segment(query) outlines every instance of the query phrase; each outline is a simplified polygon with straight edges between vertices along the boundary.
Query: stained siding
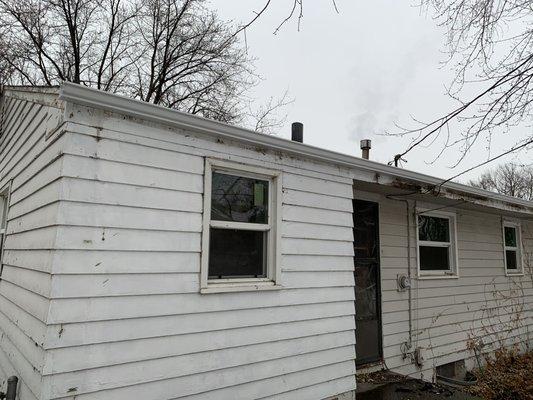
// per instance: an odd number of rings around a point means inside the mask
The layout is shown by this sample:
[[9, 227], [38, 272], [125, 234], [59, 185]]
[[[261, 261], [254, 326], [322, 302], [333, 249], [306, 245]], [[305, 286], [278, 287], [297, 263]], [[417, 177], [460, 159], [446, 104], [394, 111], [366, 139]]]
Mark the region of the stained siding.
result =
[[[475, 353], [467, 349], [469, 340], [483, 338], [485, 345], [483, 351], [494, 350], [501, 342], [507, 344], [532, 345], [531, 332], [533, 325], [532, 313], [533, 293], [530, 264], [533, 245], [531, 223], [522, 220], [523, 244], [528, 255], [524, 258], [526, 262], [525, 275], [521, 277], [507, 277], [504, 270], [501, 216], [477, 211], [447, 209], [457, 212], [457, 240], [459, 264], [459, 279], [414, 279], [412, 294], [414, 347], [421, 347], [425, 361], [421, 369], [402, 357], [401, 344], [408, 340], [408, 292], [397, 292], [397, 274], [407, 274], [407, 228], [405, 204], [379, 196], [373, 195], [380, 204], [380, 226], [384, 356], [387, 367], [400, 373], [409, 374], [429, 380], [433, 379], [433, 367], [462, 359], [471, 360]], [[417, 274], [415, 218], [411, 218], [411, 266], [414, 278]]]
[[3, 270], [0, 282], [0, 388], [5, 391], [7, 376], [16, 375], [20, 378], [19, 393], [20, 400], [40, 398], [44, 360], [44, 346], [50, 291], [50, 271], [56, 230], [55, 222], [59, 192], [56, 182], [59, 176], [61, 138], [52, 131], [59, 122], [62, 112], [56, 105], [52, 95], [40, 94], [36, 95], [40, 102], [29, 101], [8, 90], [0, 100], [0, 188], [11, 182], [11, 196], [3, 258]]
[[[72, 111], [78, 123], [70, 123], [62, 162], [61, 197], [58, 214], [49, 321], [46, 343], [46, 392], [49, 399], [76, 395], [76, 399], [169, 399], [173, 398], [210, 399], [293, 398], [319, 399], [354, 389], [354, 316], [352, 221], [352, 180], [339, 174], [339, 168], [298, 160], [258, 149], [199, 137], [190, 132], [179, 132], [80, 108]], [[232, 293], [199, 295], [199, 282], [204, 159], [207, 155], [283, 170], [282, 275], [284, 289], [279, 291]]]
[[[354, 389], [354, 303], [352, 210], [353, 178], [375, 179], [370, 173], [312, 161], [222, 139], [207, 137], [69, 104], [66, 114], [71, 119], [55, 132], [62, 111], [41, 101], [32, 103], [20, 98], [4, 101], [0, 147], [0, 185], [13, 178], [4, 271], [0, 285], [0, 380], [14, 374], [22, 378], [19, 398], [142, 399], [319, 399]], [[407, 271], [406, 211], [402, 204], [374, 194], [380, 203], [380, 221], [385, 362], [390, 369], [431, 379], [434, 366], [473, 355], [465, 347], [470, 334], [478, 336], [482, 329], [500, 332], [509, 326], [509, 309], [518, 311], [507, 341], [528, 341], [532, 318], [531, 269], [522, 277], [507, 278], [504, 273], [500, 215], [457, 210], [460, 279], [415, 281], [413, 293], [415, 344], [423, 348], [426, 361], [420, 370], [401, 357], [400, 345], [407, 340], [407, 293], [396, 292], [396, 275]], [[282, 244], [282, 291], [199, 295], [199, 283], [204, 157], [222, 158], [283, 171]], [[523, 223], [523, 239], [529, 262], [533, 245], [533, 224]], [[414, 224], [411, 230], [412, 268], [416, 270]], [[487, 335], [487, 349], [496, 336]]]

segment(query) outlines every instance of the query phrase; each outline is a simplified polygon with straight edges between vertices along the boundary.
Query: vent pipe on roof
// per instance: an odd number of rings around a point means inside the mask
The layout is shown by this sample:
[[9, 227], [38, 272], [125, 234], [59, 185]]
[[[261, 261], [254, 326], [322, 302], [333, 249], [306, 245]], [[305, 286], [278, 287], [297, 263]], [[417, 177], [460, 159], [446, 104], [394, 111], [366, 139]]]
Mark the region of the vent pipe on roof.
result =
[[303, 124], [300, 122], [293, 122], [292, 125], [292, 135], [291, 137], [292, 141], [303, 143]]
[[364, 139], [360, 141], [360, 147], [362, 151], [362, 158], [365, 159], [369, 159], [369, 154], [371, 147], [371, 140], [367, 139]]

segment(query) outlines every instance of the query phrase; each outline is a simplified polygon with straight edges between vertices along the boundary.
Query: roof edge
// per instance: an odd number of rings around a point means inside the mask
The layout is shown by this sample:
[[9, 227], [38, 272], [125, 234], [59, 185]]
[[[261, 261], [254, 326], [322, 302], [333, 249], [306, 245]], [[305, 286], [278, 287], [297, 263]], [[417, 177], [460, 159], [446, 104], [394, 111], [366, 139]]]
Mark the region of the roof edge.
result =
[[[391, 166], [374, 161], [297, 142], [275, 136], [258, 133], [251, 130], [160, 106], [68, 82], [64, 82], [59, 89], [59, 99], [65, 101], [137, 117], [147, 120], [210, 135], [222, 136], [257, 146], [263, 146], [275, 150], [279, 150], [325, 162], [329, 162], [347, 167], [357, 168], [376, 173], [383, 174], [432, 186], [440, 185], [445, 179]], [[445, 183], [440, 187], [453, 191], [462, 192], [471, 196], [482, 197], [528, 209], [533, 214], [533, 202], [496, 193], [451, 181]]]
[[0, 92], [0, 98], [13, 98], [19, 100], [32, 102], [37, 104], [41, 104], [45, 106], [57, 108], [62, 108], [62, 104], [58, 97], [60, 86], [2, 86]]
[[19, 92], [32, 93], [42, 93], [47, 94], [58, 95], [61, 87], [59, 86], [31, 86], [23, 85], [17, 86], [19, 85], [12, 86], [6, 85], [1, 87], [3, 91]]

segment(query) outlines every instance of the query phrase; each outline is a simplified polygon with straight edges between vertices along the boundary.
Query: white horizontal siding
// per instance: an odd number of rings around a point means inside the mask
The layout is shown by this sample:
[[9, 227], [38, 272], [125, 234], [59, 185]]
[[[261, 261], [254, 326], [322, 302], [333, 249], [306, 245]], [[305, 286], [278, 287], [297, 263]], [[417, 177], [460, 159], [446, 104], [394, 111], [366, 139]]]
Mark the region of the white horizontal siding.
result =
[[192, 349], [197, 353], [207, 353], [218, 350], [232, 348], [236, 349], [251, 345], [324, 335], [341, 331], [351, 331], [353, 327], [353, 319], [351, 314], [343, 317], [321, 318], [310, 320], [255, 326], [249, 326], [231, 329], [211, 330], [194, 333], [115, 342], [55, 349], [48, 352], [51, 370], [46, 373], [57, 373], [75, 371], [139, 361], [164, 358], [174, 356], [190, 354]]
[[[15, 357], [14, 353], [5, 353], [4, 349], [0, 349], [0, 383], [5, 390], [7, 383], [7, 378], [14, 375], [17, 376], [21, 373], [16, 369], [13, 366], [13, 362], [11, 359]], [[25, 380], [20, 382], [17, 393], [19, 400], [33, 400], [38, 399], [27, 385]]]
[[63, 299], [54, 299], [50, 305], [49, 323], [62, 323], [107, 320], [126, 318], [133, 318], [192, 313], [236, 310], [241, 309], [269, 307], [279, 307], [293, 305], [315, 304], [344, 301], [354, 301], [353, 287], [333, 287], [331, 288], [312, 288], [285, 290], [261, 293], [261, 296], [255, 296], [251, 293], [235, 293], [224, 295], [224, 302], [215, 296], [209, 297], [195, 293], [141, 296], [120, 296], [85, 298]]
[[[205, 373], [209, 371], [217, 371], [234, 368], [243, 373], [248, 369], [248, 376], [258, 374], [258, 369], [249, 367], [254, 364], [280, 359], [286, 359], [298, 355], [342, 347], [348, 350], [354, 343], [353, 330], [343, 332], [257, 344], [234, 348], [222, 348], [215, 351], [194, 353], [178, 356], [173, 356], [80, 371], [54, 375], [52, 379], [51, 398], [68, 395], [68, 388], [77, 387], [76, 393], [86, 393], [162, 380], [173, 379], [178, 377]], [[170, 398], [182, 395], [179, 389], [182, 385], [177, 385], [165, 397]], [[273, 375], [279, 374], [279, 369], [272, 364], [267, 370]], [[191, 389], [199, 391], [203, 389], [198, 387]], [[308, 384], [314, 383], [311, 377]], [[346, 356], [351, 355], [348, 351]]]
[[41, 398], [42, 376], [45, 360], [44, 346], [50, 293], [52, 255], [50, 250], [36, 252], [37, 248], [53, 249], [54, 245], [56, 220], [58, 208], [56, 203], [59, 198], [59, 187], [53, 184], [60, 176], [60, 150], [63, 138], [55, 136], [46, 139], [48, 120], [52, 118], [59, 119], [62, 110], [45, 105], [11, 97], [9, 89], [0, 100], [0, 188], [11, 182], [11, 195], [3, 257], [3, 268], [0, 285], [0, 390], [5, 391], [7, 376], [18, 375], [20, 382], [18, 396], [21, 400]]
[[[142, 384], [89, 393], [75, 396], [82, 399], [130, 399], [139, 396], [144, 399], [155, 400], [176, 396], [177, 388], [180, 388], [176, 398], [243, 399], [258, 398], [265, 395], [277, 398], [294, 398], [295, 392], [309, 395], [306, 399], [321, 399], [328, 396], [332, 393], [336, 394], [351, 390], [355, 384], [353, 356], [353, 346], [343, 347], [256, 363], [247, 368], [231, 367], [220, 370], [207, 372], [201, 375], [198, 374], [160, 380]], [[309, 380], [314, 382], [308, 386], [300, 387]], [[274, 390], [282, 393], [272, 394]], [[339, 375], [347, 375], [339, 378]]]
[[[61, 160], [60, 198], [57, 217], [50, 306], [46, 339], [46, 391], [51, 399], [65, 397], [115, 399], [138, 397], [149, 399], [193, 398], [242, 399], [274, 397], [285, 398], [292, 393], [309, 393], [310, 387], [323, 394], [309, 397], [318, 399], [354, 389], [354, 321], [352, 203], [352, 180], [334, 168], [314, 163], [300, 163], [291, 158], [171, 131], [156, 126], [146, 127], [136, 124], [117, 124], [113, 117], [106, 117], [99, 132], [89, 126], [69, 123]], [[206, 155], [283, 170], [282, 276], [283, 290], [199, 295], [200, 246], [203, 203], [203, 168]], [[47, 251], [43, 243], [35, 246], [35, 251]], [[21, 227], [20, 234], [30, 233]], [[45, 218], [40, 214], [33, 219]]]
[[122, 207], [146, 208], [153, 210], [161, 210], [191, 212], [202, 213], [202, 195], [199, 193], [195, 193], [120, 183], [115, 183], [96, 181], [89, 179], [72, 178], [64, 177], [62, 187], [64, 192], [63, 199], [80, 203], [93, 203], [96, 205], [118, 205]]
[[[487, 351], [496, 348], [498, 339], [504, 339], [508, 342], [523, 343], [528, 341], [533, 327], [532, 317], [533, 291], [530, 269], [523, 277], [509, 277], [505, 275], [502, 241], [501, 216], [475, 211], [457, 210], [457, 243], [459, 262], [459, 279], [414, 279], [412, 292], [414, 347], [421, 347], [425, 361], [423, 367], [419, 369], [402, 357], [401, 346], [408, 338], [408, 292], [397, 292], [397, 274], [407, 274], [407, 226], [405, 205], [382, 196], [379, 200], [380, 206], [380, 229], [383, 341], [385, 361], [388, 367], [397, 372], [432, 379], [434, 366], [470, 357], [474, 354], [466, 348], [469, 339], [479, 337], [484, 339]], [[412, 275], [416, 277], [417, 271], [415, 226], [411, 223], [410, 238]], [[529, 224], [523, 221], [523, 236], [527, 251], [531, 251], [532, 247], [527, 243]]]
[[[0, 380], [15, 372], [22, 377], [21, 398], [142, 399], [323, 399], [355, 388], [352, 177], [371, 174], [271, 152], [253, 145], [243, 145], [107, 114], [99, 110], [67, 105], [77, 121], [64, 124], [65, 133], [46, 140], [43, 125], [50, 117], [47, 108], [16, 100], [6, 105], [8, 117], [3, 119], [8, 134], [0, 139], [0, 183], [14, 179], [5, 256], [5, 274], [0, 285], [0, 325], [4, 335], [0, 343]], [[380, 215], [384, 352], [388, 366], [402, 373], [417, 374], [430, 379], [434, 365], [470, 356], [464, 344], [470, 333], [478, 334], [481, 328], [500, 330], [511, 320], [508, 310], [513, 307], [521, 313], [506, 342], [521, 341], [531, 326], [533, 288], [527, 278], [504, 277], [500, 218], [495, 215], [462, 211], [457, 214], [460, 279], [415, 281], [413, 304], [417, 345], [423, 348], [426, 361], [421, 371], [401, 357], [400, 344], [407, 339], [407, 294], [396, 292], [396, 275], [407, 271], [407, 243], [405, 207], [382, 197]], [[204, 157], [222, 158], [283, 171], [282, 244], [282, 290], [199, 295], [199, 283]], [[533, 232], [524, 224], [523, 240], [533, 250]], [[411, 226], [412, 266], [415, 271], [415, 229]], [[486, 338], [488, 344], [494, 342], [495, 335]]]
[[[55, 348], [79, 346], [94, 344], [126, 341], [206, 332], [230, 330], [248, 326], [252, 327], [315, 320], [325, 318], [342, 318], [353, 315], [354, 307], [350, 302], [340, 301], [336, 302], [317, 304], [292, 305], [281, 307], [269, 307], [184, 314], [180, 315], [151, 316], [147, 325], [144, 317], [72, 323], [49, 326], [48, 331], [46, 348]], [[61, 335], [57, 334], [61, 329]]]

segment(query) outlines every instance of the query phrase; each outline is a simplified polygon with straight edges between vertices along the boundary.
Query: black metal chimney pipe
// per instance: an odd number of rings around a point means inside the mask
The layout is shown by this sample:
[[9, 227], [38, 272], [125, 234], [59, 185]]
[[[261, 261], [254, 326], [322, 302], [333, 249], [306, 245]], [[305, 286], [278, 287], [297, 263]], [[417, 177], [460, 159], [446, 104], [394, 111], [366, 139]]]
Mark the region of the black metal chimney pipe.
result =
[[291, 136], [292, 141], [303, 143], [303, 124], [300, 122], [293, 122], [292, 125], [292, 138]]

